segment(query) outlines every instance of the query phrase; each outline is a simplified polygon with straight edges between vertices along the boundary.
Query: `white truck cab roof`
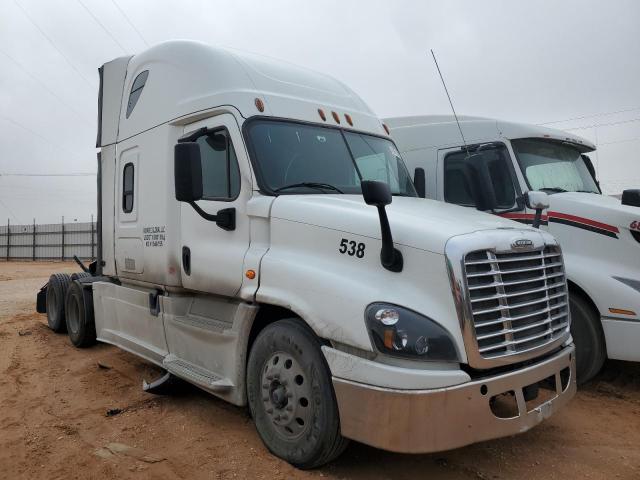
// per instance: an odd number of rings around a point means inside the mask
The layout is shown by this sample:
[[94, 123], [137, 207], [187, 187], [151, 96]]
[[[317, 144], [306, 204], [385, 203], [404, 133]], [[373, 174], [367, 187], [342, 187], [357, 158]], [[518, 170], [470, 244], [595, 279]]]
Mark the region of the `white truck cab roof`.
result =
[[[247, 118], [257, 114], [256, 97], [264, 102], [262, 115], [314, 122], [323, 121], [318, 109], [323, 109], [327, 124], [341, 123], [358, 130], [385, 135], [380, 121], [364, 102], [347, 86], [330, 76], [281, 61], [257, 55], [212, 46], [194, 41], [178, 40], [161, 43], [137, 55], [119, 58], [105, 64], [101, 70], [103, 77], [116, 78], [119, 82], [102, 82], [105, 87], [102, 104], [107, 108], [119, 105], [121, 95], [129, 96], [131, 92], [144, 88], [144, 95], [140, 95], [133, 107], [121, 108], [118, 129], [117, 115], [100, 114], [101, 122], [97, 147], [118, 142], [168, 121], [179, 125], [181, 117], [188, 116], [191, 123], [194, 112], [204, 112], [225, 105], [237, 109], [242, 117]], [[331, 115], [335, 111], [339, 122]]]
[[[500, 120], [481, 117], [460, 115], [458, 119], [466, 141], [469, 144], [494, 136], [498, 135], [507, 139], [529, 138], [533, 137], [557, 140], [573, 144], [583, 153], [595, 150], [596, 146], [588, 140], [568, 132], [542, 126]], [[402, 137], [402, 151], [412, 150], [412, 137], [414, 149], [422, 149], [426, 147], [441, 146], [449, 144], [459, 144], [461, 140], [455, 117], [451, 115], [428, 115], [424, 116], [413, 116], [390, 118], [384, 119], [385, 124], [393, 131], [394, 138]], [[425, 130], [425, 126], [431, 127]]]

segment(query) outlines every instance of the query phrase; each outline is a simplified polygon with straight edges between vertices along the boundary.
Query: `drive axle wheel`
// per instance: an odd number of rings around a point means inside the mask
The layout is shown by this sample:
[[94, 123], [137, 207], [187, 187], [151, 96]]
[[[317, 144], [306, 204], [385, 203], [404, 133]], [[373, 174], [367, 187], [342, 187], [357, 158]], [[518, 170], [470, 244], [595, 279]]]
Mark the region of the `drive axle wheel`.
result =
[[320, 349], [321, 345], [315, 334], [297, 319], [285, 319], [267, 326], [257, 337], [250, 351], [247, 372], [247, 391], [250, 410], [260, 437], [272, 453], [299, 468], [307, 469], [320, 466], [337, 457], [349, 442], [340, 435], [338, 410], [328, 366]]
[[65, 299], [67, 290], [70, 282], [69, 274], [59, 273], [51, 275], [47, 285], [46, 302], [46, 309], [48, 325], [55, 333], [63, 333], [66, 331], [65, 312]]
[[88, 347], [96, 343], [96, 335], [94, 315], [92, 293], [90, 289], [84, 289], [79, 281], [72, 281], [67, 291], [65, 305], [67, 330], [70, 339], [73, 345], [80, 348]]

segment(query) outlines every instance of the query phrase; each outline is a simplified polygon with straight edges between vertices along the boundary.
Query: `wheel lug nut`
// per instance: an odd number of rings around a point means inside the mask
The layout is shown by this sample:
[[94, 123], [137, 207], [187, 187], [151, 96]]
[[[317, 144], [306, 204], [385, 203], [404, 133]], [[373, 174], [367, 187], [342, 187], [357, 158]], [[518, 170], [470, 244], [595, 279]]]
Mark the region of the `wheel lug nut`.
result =
[[293, 411], [293, 406], [291, 405], [287, 405], [286, 410], [290, 412]]

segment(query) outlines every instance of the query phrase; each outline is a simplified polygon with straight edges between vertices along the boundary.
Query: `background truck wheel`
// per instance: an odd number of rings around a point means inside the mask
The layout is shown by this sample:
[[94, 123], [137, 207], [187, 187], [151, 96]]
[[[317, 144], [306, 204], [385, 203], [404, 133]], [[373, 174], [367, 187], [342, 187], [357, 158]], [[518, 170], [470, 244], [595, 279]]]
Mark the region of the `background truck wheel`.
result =
[[46, 309], [48, 325], [55, 333], [63, 333], [66, 331], [65, 312], [65, 298], [68, 287], [71, 280], [68, 274], [61, 273], [57, 273], [50, 276], [47, 288], [46, 301]]
[[571, 318], [571, 333], [573, 337], [576, 348], [576, 372], [578, 384], [583, 384], [592, 379], [601, 369], [606, 357], [606, 350], [602, 328], [599, 315], [587, 301], [579, 294], [573, 293], [569, 295]]
[[321, 352], [319, 340], [307, 327], [294, 319], [287, 319], [273, 323], [260, 332], [253, 345], [249, 356], [247, 374], [247, 388], [249, 407], [259, 435], [269, 450], [275, 455], [302, 469], [314, 468], [327, 463], [341, 454], [348, 442], [340, 435], [339, 415], [329, 369]]
[[84, 289], [78, 281], [72, 281], [67, 291], [65, 304], [67, 332], [73, 345], [80, 348], [88, 347], [96, 343], [96, 335], [92, 293], [91, 289]]

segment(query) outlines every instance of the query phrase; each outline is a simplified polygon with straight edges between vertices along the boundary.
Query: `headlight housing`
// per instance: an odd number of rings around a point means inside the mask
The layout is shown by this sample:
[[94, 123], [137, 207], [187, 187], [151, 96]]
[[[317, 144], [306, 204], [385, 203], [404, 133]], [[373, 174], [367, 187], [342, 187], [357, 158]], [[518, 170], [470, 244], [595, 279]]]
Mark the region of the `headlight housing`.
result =
[[396, 305], [384, 303], [372, 303], [365, 309], [365, 319], [370, 336], [377, 350], [388, 355], [418, 360], [455, 362], [459, 361], [457, 350], [449, 333], [440, 325], [433, 320], [408, 309]]

